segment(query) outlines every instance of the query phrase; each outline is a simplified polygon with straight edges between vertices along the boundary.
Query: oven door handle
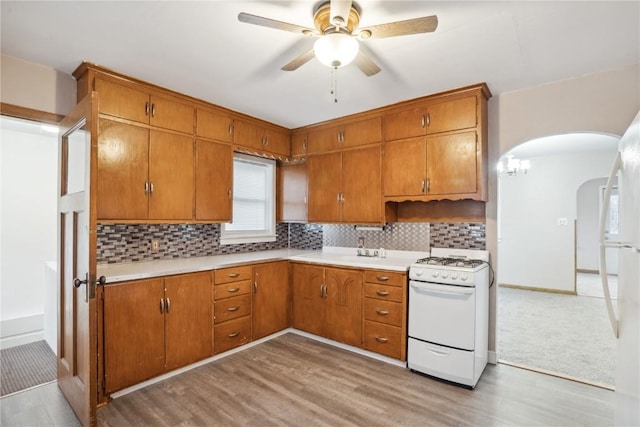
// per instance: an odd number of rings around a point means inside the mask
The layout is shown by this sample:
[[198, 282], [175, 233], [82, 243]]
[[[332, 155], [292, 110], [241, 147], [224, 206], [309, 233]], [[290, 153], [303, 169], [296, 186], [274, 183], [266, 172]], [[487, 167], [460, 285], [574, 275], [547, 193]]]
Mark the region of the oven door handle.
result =
[[426, 292], [443, 294], [456, 295], [470, 295], [474, 293], [475, 289], [472, 287], [467, 287], [448, 285], [436, 284], [425, 282], [410, 281], [410, 286], [414, 289], [419, 292]]

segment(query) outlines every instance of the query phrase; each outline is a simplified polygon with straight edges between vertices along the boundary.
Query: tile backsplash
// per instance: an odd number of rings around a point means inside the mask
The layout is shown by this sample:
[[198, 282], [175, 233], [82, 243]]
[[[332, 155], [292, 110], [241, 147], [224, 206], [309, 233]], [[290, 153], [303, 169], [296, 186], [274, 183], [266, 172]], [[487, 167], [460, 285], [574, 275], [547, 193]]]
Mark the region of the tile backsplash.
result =
[[[276, 227], [277, 238], [275, 242], [248, 244], [220, 245], [220, 224], [98, 224], [97, 264], [133, 262], [250, 252], [265, 250], [290, 248], [301, 249], [320, 249], [325, 246], [357, 247], [358, 237], [364, 237], [366, 248], [382, 248], [394, 250], [427, 251], [432, 247], [445, 247], [471, 249], [486, 249], [485, 223], [388, 223], [382, 231], [358, 230], [352, 225], [331, 225], [280, 223]], [[159, 251], [151, 251], [151, 242], [154, 238], [159, 241]]]
[[358, 238], [363, 236], [365, 248], [381, 248], [397, 250], [422, 251], [429, 251], [431, 247], [440, 247], [466, 249], [486, 249], [485, 228], [485, 223], [429, 223], [410, 222], [406, 223], [391, 223], [386, 225], [382, 231], [366, 231], [358, 230], [352, 225], [323, 225], [323, 246], [357, 247]]

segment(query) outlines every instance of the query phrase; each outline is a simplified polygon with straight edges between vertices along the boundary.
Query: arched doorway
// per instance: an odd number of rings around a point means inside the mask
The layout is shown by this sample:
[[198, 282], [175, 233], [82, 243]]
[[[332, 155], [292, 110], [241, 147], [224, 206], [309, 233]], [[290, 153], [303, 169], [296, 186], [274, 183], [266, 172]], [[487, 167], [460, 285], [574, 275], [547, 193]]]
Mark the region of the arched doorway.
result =
[[615, 341], [608, 330], [604, 303], [578, 296], [576, 290], [576, 223], [578, 216], [577, 192], [584, 182], [607, 176], [617, 150], [618, 137], [592, 133], [576, 133], [546, 137], [525, 142], [506, 153], [501, 160], [503, 168], [498, 177], [498, 241], [497, 350], [500, 361], [606, 386], [613, 386], [615, 371]]

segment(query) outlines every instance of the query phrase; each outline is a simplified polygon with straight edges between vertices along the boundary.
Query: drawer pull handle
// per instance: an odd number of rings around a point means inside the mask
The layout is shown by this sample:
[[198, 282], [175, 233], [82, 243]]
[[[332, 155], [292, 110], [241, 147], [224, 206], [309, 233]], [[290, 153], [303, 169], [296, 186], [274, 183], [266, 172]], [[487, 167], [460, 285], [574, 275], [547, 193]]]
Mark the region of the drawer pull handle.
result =
[[237, 311], [240, 307], [241, 306], [236, 306], [232, 307], [229, 307], [228, 310], [229, 312], [233, 312]]
[[226, 290], [231, 293], [234, 293], [240, 290], [239, 289], [238, 287], [234, 288], [230, 288]]
[[376, 276], [377, 280], [382, 281], [388, 281], [389, 279], [389, 277], [387, 276]]
[[228, 277], [233, 278], [235, 278], [239, 276], [241, 274], [237, 273], [230, 273], [229, 272]]
[[236, 332], [228, 334], [228, 337], [231, 338], [237, 337], [239, 334], [239, 332]]
[[376, 341], [377, 341], [381, 343], [386, 343], [388, 342], [388, 338], [380, 337], [381, 336], [377, 336], [375, 337]]
[[376, 313], [381, 316], [385, 316], [389, 314], [389, 312], [388, 310], [384, 310], [376, 309]]
[[388, 291], [378, 290], [376, 291], [377, 295], [382, 296], [386, 296], [390, 293]]

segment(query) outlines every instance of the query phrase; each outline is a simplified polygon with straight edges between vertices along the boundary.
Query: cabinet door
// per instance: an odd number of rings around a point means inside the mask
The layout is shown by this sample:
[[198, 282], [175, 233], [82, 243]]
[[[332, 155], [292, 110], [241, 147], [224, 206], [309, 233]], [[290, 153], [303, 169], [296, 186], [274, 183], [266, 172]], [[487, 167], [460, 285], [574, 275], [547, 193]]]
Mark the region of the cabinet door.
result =
[[328, 268], [325, 272], [326, 298], [326, 323], [324, 336], [337, 341], [360, 347], [362, 346], [362, 271]]
[[307, 152], [307, 133], [298, 133], [291, 136], [291, 155], [294, 157], [302, 157], [306, 156]]
[[307, 150], [309, 154], [314, 153], [321, 153], [336, 150], [342, 148], [339, 138], [339, 129], [336, 127], [327, 127], [309, 131], [307, 137], [308, 145]]
[[324, 284], [324, 268], [322, 267], [300, 264], [292, 264], [293, 284], [293, 327], [304, 331], [318, 335], [322, 335], [324, 330], [325, 314], [325, 301], [322, 296], [322, 292]]
[[341, 215], [341, 205], [339, 202], [339, 198], [341, 190], [341, 182], [342, 172], [341, 161], [342, 153], [336, 153], [326, 154], [309, 157], [307, 162], [308, 184], [308, 218], [310, 222], [336, 222], [340, 221]]
[[385, 141], [398, 140], [424, 135], [426, 132], [426, 112], [424, 108], [420, 107], [415, 107], [398, 111], [393, 111], [384, 115], [384, 133]]
[[196, 169], [195, 176], [196, 220], [218, 221], [223, 222], [232, 220], [232, 199], [233, 173], [233, 153], [230, 145], [210, 141], [196, 140]]
[[424, 183], [426, 171], [426, 142], [425, 137], [419, 137], [410, 139], [384, 143], [383, 166], [383, 190], [385, 196], [420, 195], [424, 194]]
[[262, 129], [253, 124], [239, 120], [234, 120], [233, 140], [234, 144], [241, 145], [241, 146], [254, 148], [258, 150], [262, 150], [264, 149], [262, 136], [263, 137]]
[[284, 165], [279, 168], [278, 195], [278, 221], [287, 222], [307, 222], [307, 171], [305, 163]]
[[114, 284], [104, 287], [104, 326], [105, 372], [106, 392], [111, 393], [158, 375], [164, 371], [165, 353], [164, 315], [161, 309], [164, 295], [164, 283], [162, 278]]
[[428, 181], [427, 194], [472, 194], [477, 192], [477, 154], [477, 143], [475, 131], [427, 138], [427, 175]]
[[209, 357], [213, 354], [212, 319], [212, 303], [213, 281], [211, 272], [198, 273], [169, 277], [165, 278], [165, 302], [166, 353], [165, 366], [168, 371]]
[[368, 148], [342, 152], [342, 189], [343, 195], [342, 222], [375, 223], [383, 222], [382, 205], [381, 162], [381, 150], [379, 146]]
[[382, 117], [374, 117], [374, 118], [346, 124], [342, 126], [343, 147], [351, 147], [368, 144], [377, 143], [382, 141]]
[[151, 100], [150, 125], [182, 132], [192, 134], [194, 133], [195, 114], [195, 110], [193, 106], [168, 97], [151, 96]]
[[271, 129], [264, 129], [265, 142], [264, 149], [272, 153], [287, 157], [290, 155], [290, 136], [288, 132], [282, 132], [277, 130]]
[[434, 104], [427, 107], [428, 119], [427, 134], [464, 129], [477, 126], [476, 101], [476, 96], [471, 96], [465, 98]]
[[290, 309], [291, 295], [289, 283], [288, 268], [288, 262], [277, 262], [254, 266], [253, 309], [253, 340], [261, 338], [286, 328], [290, 326]]
[[97, 175], [97, 219], [146, 219], [148, 214], [148, 181], [149, 131], [143, 128], [103, 119], [99, 119], [99, 123]]
[[194, 143], [191, 137], [154, 130], [150, 130], [149, 157], [149, 178], [150, 184], [149, 209], [149, 219], [163, 219], [167, 220], [178, 219], [190, 220], [193, 216], [194, 194]]
[[197, 109], [196, 128], [196, 135], [202, 137], [230, 143], [233, 142], [233, 119], [229, 116], [218, 114], [208, 110]]
[[145, 92], [131, 88], [131, 87], [98, 78], [95, 82], [95, 89], [100, 95], [99, 109], [101, 113], [142, 123], [149, 123], [149, 119], [151, 107], [149, 94]]

